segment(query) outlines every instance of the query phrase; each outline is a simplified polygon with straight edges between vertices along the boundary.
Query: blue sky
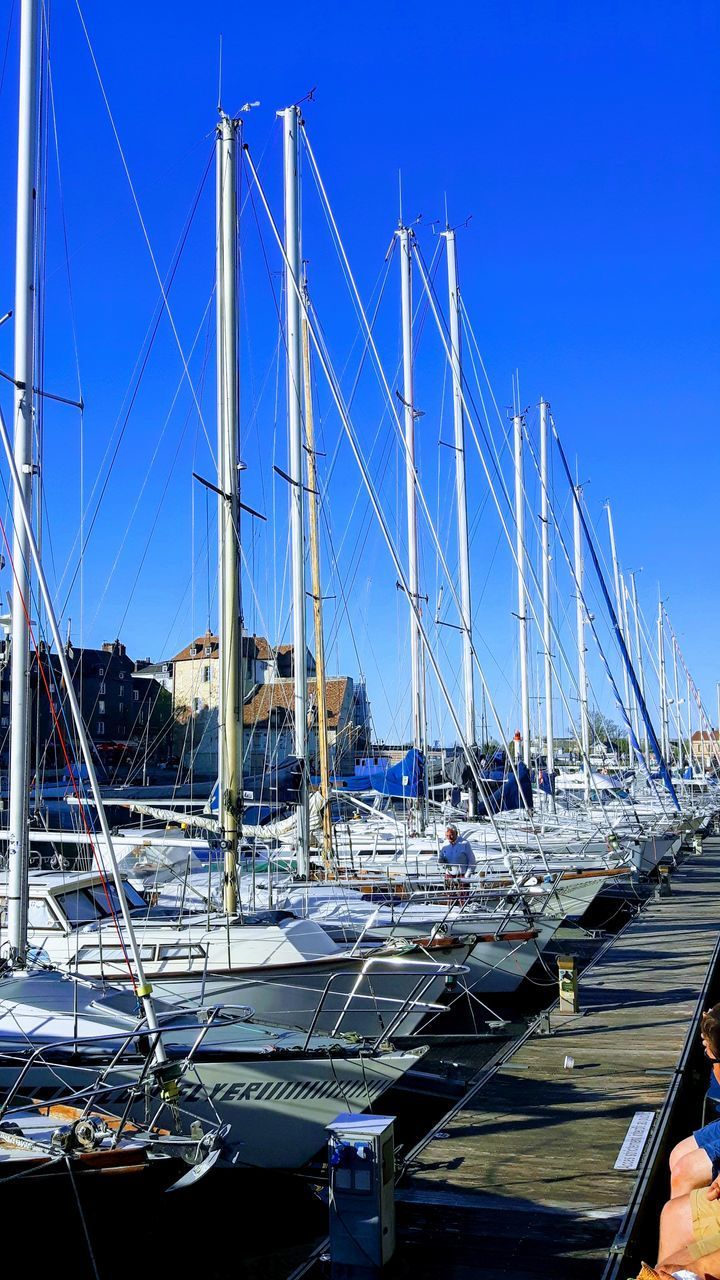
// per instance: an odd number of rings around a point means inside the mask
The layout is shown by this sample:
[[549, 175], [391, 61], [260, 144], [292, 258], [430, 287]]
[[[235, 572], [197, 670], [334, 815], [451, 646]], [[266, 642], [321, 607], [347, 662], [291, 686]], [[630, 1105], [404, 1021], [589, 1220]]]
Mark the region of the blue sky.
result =
[[[622, 564], [638, 569], [642, 603], [652, 628], [659, 582], [682, 645], [712, 715], [720, 669], [717, 549], [718, 443], [718, 11], [711, 3], [573, 5], [566, 3], [475, 4], [445, 12], [433, 4], [211, 8], [185, 2], [112, 6], [84, 0], [83, 11], [158, 266], [165, 275], [199, 189], [199, 201], [170, 295], [174, 319], [190, 362], [210, 439], [214, 436], [214, 353], [207, 312], [214, 282], [213, 171], [201, 186], [211, 155], [222, 33], [225, 108], [259, 99], [244, 132], [279, 218], [282, 145], [274, 111], [318, 88], [305, 113], [309, 132], [364, 299], [377, 285], [398, 216], [398, 171], [402, 168], [403, 204], [428, 262], [438, 246], [431, 225], [449, 207], [451, 221], [472, 220], [457, 236], [463, 298], [503, 414], [516, 367], [532, 432], [539, 395], [549, 398], [568, 453], [578, 464], [590, 516], [604, 532], [602, 503], [611, 498]], [[63, 395], [77, 391], [73, 320], [86, 410], [82, 428], [76, 411], [49, 405], [45, 412], [46, 553], [60, 601], [77, 637], [95, 644], [120, 632], [133, 656], [167, 657], [216, 617], [213, 587], [214, 511], [190, 475], [213, 467], [166, 316], [162, 320], [113, 467], [78, 582], [65, 602], [79, 520], [124, 416], [123, 401], [158, 300], [158, 287], [74, 4], [56, 0], [51, 9], [51, 64], [61, 177], [58, 182], [53, 127], [48, 143], [45, 382]], [[325, 552], [332, 669], [365, 673], [379, 732], [407, 734], [407, 614], [380, 536], [368, 519], [356, 471], [322, 385], [317, 391], [324, 468], [339, 447], [327, 494]], [[279, 258], [260, 212], [247, 200], [243, 214], [242, 427], [246, 500], [271, 516], [267, 528], [245, 528], [247, 622], [278, 640], [289, 638], [285, 492], [271, 465], [286, 467], [283, 370], [277, 366]], [[476, 456], [468, 451], [477, 647], [506, 728], [517, 719], [513, 570]], [[450, 451], [437, 448], [452, 428], [438, 334], [420, 306], [417, 333], [418, 465], [452, 565], [455, 561]], [[312, 294], [336, 365], [351, 386], [359, 353], [357, 328], [306, 165], [304, 231]], [[0, 102], [4, 163], [0, 168], [0, 313], [12, 306], [18, 5], [4, 3], [0, 35], [7, 58]], [[400, 548], [404, 549], [401, 461], [377, 383], [365, 367], [352, 409]], [[458, 683], [457, 636], [432, 624], [441, 579], [430, 539], [422, 533], [421, 559], [430, 630], [451, 688]], [[393, 261], [378, 314], [377, 338], [391, 385], [397, 386], [399, 286]], [[569, 645], [573, 604], [566, 572], [558, 567], [558, 618]], [[453, 736], [436, 692], [430, 691], [431, 737]], [[592, 653], [591, 678], [599, 705], [612, 714], [612, 701]], [[12, 367], [12, 331], [0, 329], [0, 368]], [[438, 263], [437, 288], [444, 300], [444, 262]], [[70, 303], [62, 218], [69, 245]], [[567, 497], [557, 502], [568, 528]]]

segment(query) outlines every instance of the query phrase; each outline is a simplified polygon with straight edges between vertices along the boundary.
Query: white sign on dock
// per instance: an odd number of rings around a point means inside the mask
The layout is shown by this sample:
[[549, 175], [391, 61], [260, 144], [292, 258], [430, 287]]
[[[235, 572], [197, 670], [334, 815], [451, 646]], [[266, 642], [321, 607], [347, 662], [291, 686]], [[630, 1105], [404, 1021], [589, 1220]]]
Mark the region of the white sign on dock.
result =
[[613, 1168], [619, 1171], [629, 1171], [637, 1169], [655, 1117], [655, 1111], [638, 1111], [634, 1115]]

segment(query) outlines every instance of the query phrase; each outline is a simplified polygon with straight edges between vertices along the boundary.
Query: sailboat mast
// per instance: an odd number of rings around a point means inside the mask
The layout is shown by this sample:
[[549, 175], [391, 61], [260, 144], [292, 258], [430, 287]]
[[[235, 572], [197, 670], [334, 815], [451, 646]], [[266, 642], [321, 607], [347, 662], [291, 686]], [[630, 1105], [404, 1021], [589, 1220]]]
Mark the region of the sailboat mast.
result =
[[[638, 660], [638, 681], [643, 702], [646, 702], [646, 696], [644, 676], [644, 665], [642, 652], [639, 613], [635, 573], [632, 570], [630, 574], [636, 648]], [[650, 760], [648, 730], [646, 722], [644, 725], [644, 749], [645, 759], [648, 765]]]
[[677, 652], [673, 636], [672, 650], [675, 709], [674, 716], [678, 735], [677, 744], [677, 762], [679, 770], [682, 771], [684, 763], [684, 752], [682, 740], [681, 705], [679, 695], [679, 680], [677, 656]]
[[218, 821], [224, 844], [224, 907], [229, 915], [237, 911], [237, 870], [238, 824], [242, 809], [242, 741], [241, 624], [239, 586], [239, 481], [238, 458], [239, 413], [237, 269], [237, 227], [236, 144], [239, 122], [223, 115], [217, 129], [216, 152], [217, 208], [216, 266], [217, 396], [218, 504], [219, 626], [218, 751]]
[[305, 608], [303, 423], [302, 414], [301, 308], [298, 292], [301, 275], [298, 132], [300, 124], [298, 108], [294, 106], [282, 110], [284, 146], [284, 220], [287, 372], [287, 402], [289, 439], [290, 507], [290, 530], [292, 561], [294, 674], [294, 750], [301, 767], [300, 793], [297, 809], [298, 834], [297, 873], [305, 879], [309, 872], [309, 826], [307, 768], [307, 653]]
[[[64, 646], [31, 521], [30, 508], [23, 495], [23, 478], [14, 457], [3, 415], [0, 410], [0, 438], [10, 468], [15, 494], [20, 498], [14, 510], [25, 534], [25, 544], [28, 554], [28, 564], [32, 563], [36, 572], [40, 598], [44, 606], [59, 665], [73, 724], [95, 803], [104, 846], [109, 858], [120, 911], [127, 934], [128, 946], [136, 978], [136, 996], [141, 1003], [150, 1031], [156, 1031], [158, 1026], [152, 998], [152, 987], [145, 976], [142, 958], [128, 905], [123, 879], [118, 866], [112, 835], [105, 810], [95, 767], [92, 749], [82, 716], [67, 653]], [[156, 1063], [165, 1064], [166, 1056], [160, 1036], [155, 1041], [153, 1052]]]
[[[474, 746], [476, 742], [476, 724], [473, 658], [471, 588], [466, 480], [466, 465], [461, 356], [460, 309], [455, 231], [448, 227], [444, 234], [446, 240], [449, 306], [451, 365], [453, 384], [453, 401], [457, 526], [460, 583], [464, 694], [465, 706], [465, 735], [468, 745]], [[471, 816], [475, 813], [474, 790], [471, 788]]]
[[[548, 404], [541, 397], [540, 404], [540, 457], [541, 479], [541, 541], [542, 563], [542, 599], [545, 701], [546, 747], [546, 765], [551, 781], [554, 769], [553, 686], [550, 581], [550, 519], [548, 478]], [[550, 795], [550, 802], [554, 809], [554, 796]]]
[[522, 758], [529, 768], [531, 759], [527, 621], [527, 599], [525, 557], [525, 504], [523, 474], [523, 418], [517, 413], [513, 418], [516, 542], [518, 600], [518, 622], [521, 716]]
[[582, 497], [582, 487], [576, 484], [575, 489], [576, 500], [573, 504], [574, 566], [576, 589], [576, 621], [578, 656], [578, 678], [581, 742], [586, 798], [589, 798], [590, 787], [589, 764], [589, 726], [585, 631], [585, 611], [583, 599], [584, 577], [584, 562], [580, 513], [579, 505]]
[[331, 870], [332, 848], [332, 821], [330, 799], [330, 770], [327, 725], [327, 700], [320, 553], [319, 530], [318, 478], [315, 447], [309, 334], [307, 316], [309, 301], [306, 277], [303, 286], [305, 306], [301, 321], [304, 387], [305, 429], [307, 452], [308, 490], [308, 520], [309, 528], [316, 670], [317, 712], [317, 738], [323, 808], [323, 858], [326, 874]]
[[661, 739], [662, 754], [665, 761], [669, 762], [669, 735], [667, 690], [666, 683], [663, 606], [659, 600], [658, 605], [657, 632], [658, 644], [658, 671], [660, 691]]
[[[624, 614], [620, 574], [616, 546], [612, 513], [609, 501], [606, 506], [611, 554], [613, 569], [618, 624], [627, 648], [629, 639], [624, 624]], [[629, 678], [626, 664], [623, 662], [624, 693], [625, 697], [625, 707], [630, 715], [630, 695]], [[629, 737], [628, 739], [628, 762], [631, 768], [634, 760], [634, 750]]]
[[[623, 614], [623, 628], [626, 645], [631, 662], [633, 661], [633, 646], [629, 624], [628, 603], [628, 591], [623, 574], [620, 571], [620, 578]], [[633, 689], [631, 695], [630, 711], [636, 744], [640, 742], [639, 719], [637, 700]]]
[[16, 960], [24, 964], [27, 942], [27, 882], [29, 863], [28, 821], [29, 761], [31, 726], [29, 680], [30, 551], [28, 537], [22, 518], [23, 501], [29, 511], [32, 507], [35, 303], [36, 179], [38, 148], [39, 51], [40, 3], [36, 0], [21, 0], [20, 43], [14, 330], [14, 457], [20, 484], [13, 497], [13, 574], [11, 642], [11, 722], [9, 776], [9, 833], [8, 930], [11, 953]]
[[687, 736], [688, 758], [691, 769], [693, 768], [692, 725], [691, 683], [689, 672], [686, 679], [687, 717]]
[[[408, 556], [408, 584], [415, 607], [420, 608], [418, 554], [415, 448], [415, 421], [412, 337], [412, 253], [410, 239], [412, 232], [401, 224], [398, 230], [400, 249], [403, 365], [403, 386]], [[424, 683], [420, 633], [416, 617], [411, 613], [410, 626], [411, 652], [411, 685], [413, 744], [418, 751], [423, 751], [425, 732]], [[425, 817], [424, 795], [420, 795], [416, 804], [419, 830], [424, 831]]]

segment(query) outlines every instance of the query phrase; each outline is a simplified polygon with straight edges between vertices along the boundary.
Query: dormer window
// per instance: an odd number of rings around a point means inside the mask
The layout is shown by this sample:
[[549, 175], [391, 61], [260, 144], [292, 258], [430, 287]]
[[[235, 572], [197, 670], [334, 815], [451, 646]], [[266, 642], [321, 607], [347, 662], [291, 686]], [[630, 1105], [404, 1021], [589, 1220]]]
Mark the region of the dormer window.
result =
[[205, 646], [204, 651], [205, 656], [211, 656], [212, 654], [212, 646], [208, 644], [208, 645]]
[[198, 645], [193, 644], [190, 649], [191, 656], [193, 657], [197, 656], [199, 649]]

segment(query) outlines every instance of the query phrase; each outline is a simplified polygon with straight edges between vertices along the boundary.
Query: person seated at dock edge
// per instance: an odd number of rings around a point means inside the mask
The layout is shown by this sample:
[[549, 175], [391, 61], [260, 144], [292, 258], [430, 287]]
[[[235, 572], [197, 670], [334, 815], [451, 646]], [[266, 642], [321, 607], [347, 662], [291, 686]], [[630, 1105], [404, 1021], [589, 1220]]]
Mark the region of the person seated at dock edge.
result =
[[[653, 1277], [720, 1277], [720, 1120], [714, 1120], [674, 1147], [670, 1156], [671, 1198], [664, 1207], [661, 1215], [657, 1270], [644, 1263], [638, 1280], [649, 1280]], [[704, 1051], [711, 1064], [711, 1095], [720, 1093], [720, 1004], [703, 1013], [700, 1031]]]
[[451, 889], [460, 902], [466, 899], [470, 890], [469, 880], [476, 866], [475, 856], [468, 840], [459, 838], [458, 827], [450, 823], [446, 829], [447, 842], [440, 851], [439, 862], [445, 869], [445, 887]]
[[655, 1276], [667, 1280], [720, 1280], [720, 1174], [707, 1187], [697, 1188], [687, 1195], [677, 1196], [665, 1204], [661, 1217], [659, 1260], [655, 1269], [643, 1264], [638, 1280], [654, 1280]]
[[[671, 1199], [688, 1194], [696, 1189], [706, 1187], [720, 1172], [720, 1119], [716, 1119], [700, 1128], [677, 1145], [670, 1154]], [[720, 1003], [703, 1013], [700, 1026], [700, 1033], [704, 1051], [711, 1065], [708, 1095], [717, 1113], [720, 1096]]]

